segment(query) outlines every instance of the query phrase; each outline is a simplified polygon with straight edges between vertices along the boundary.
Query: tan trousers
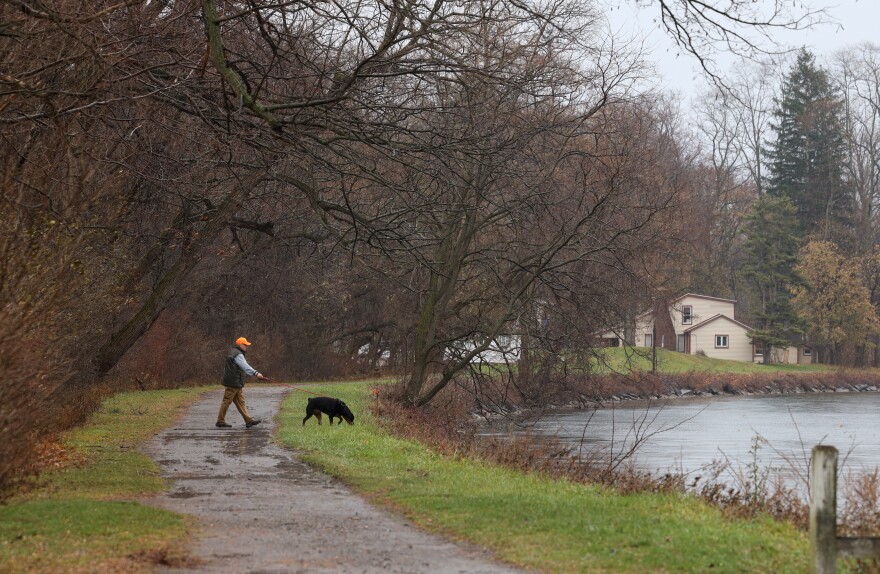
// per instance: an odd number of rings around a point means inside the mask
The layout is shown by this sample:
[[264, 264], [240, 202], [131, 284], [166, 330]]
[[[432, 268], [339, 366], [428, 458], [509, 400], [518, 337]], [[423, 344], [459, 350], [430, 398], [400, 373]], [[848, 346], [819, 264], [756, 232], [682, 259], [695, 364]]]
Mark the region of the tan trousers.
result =
[[225, 422], [225, 416], [230, 404], [234, 404], [243, 417], [246, 423], [254, 419], [249, 414], [247, 410], [243, 388], [237, 388], [227, 387], [224, 394], [217, 421], [219, 423]]

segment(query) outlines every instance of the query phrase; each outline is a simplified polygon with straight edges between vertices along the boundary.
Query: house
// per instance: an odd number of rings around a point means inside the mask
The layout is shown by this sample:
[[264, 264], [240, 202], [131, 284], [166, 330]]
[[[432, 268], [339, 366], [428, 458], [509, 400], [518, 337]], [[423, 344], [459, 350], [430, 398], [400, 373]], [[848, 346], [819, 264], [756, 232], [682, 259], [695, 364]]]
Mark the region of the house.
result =
[[[490, 341], [487, 349], [477, 354], [470, 362], [474, 363], [515, 363], [519, 361], [521, 349], [521, 337], [517, 335], [498, 335]], [[477, 346], [477, 342], [473, 337], [452, 342], [447, 348], [445, 354], [447, 358], [460, 358], [474, 350]]]
[[[772, 349], [770, 363], [777, 364], [812, 364], [813, 362], [811, 347], [805, 346], [799, 347], [794, 346], [785, 348], [776, 348]], [[763, 357], [760, 352], [756, 352], [755, 358], [755, 362], [763, 362]]]
[[[635, 317], [634, 345], [646, 347], [653, 346], [690, 354], [702, 353], [709, 357], [750, 362], [755, 361], [762, 362], [763, 357], [756, 353], [748, 335], [752, 328], [735, 319], [735, 300], [688, 293], [655, 310], [648, 310]], [[791, 347], [787, 349], [774, 349], [771, 359], [776, 363], [811, 363], [812, 358], [809, 348]], [[623, 343], [623, 333], [617, 330], [610, 330], [600, 334], [603, 345], [620, 347]]]

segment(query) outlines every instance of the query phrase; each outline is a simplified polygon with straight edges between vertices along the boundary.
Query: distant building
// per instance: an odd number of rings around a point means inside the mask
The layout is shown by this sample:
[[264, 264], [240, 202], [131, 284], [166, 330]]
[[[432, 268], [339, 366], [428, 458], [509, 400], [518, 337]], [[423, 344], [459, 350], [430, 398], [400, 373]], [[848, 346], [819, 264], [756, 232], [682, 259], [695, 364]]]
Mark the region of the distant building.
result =
[[[513, 363], [518, 362], [521, 350], [521, 337], [517, 335], [499, 335], [491, 340], [486, 350], [475, 355], [471, 362], [498, 363]], [[455, 342], [446, 348], [446, 356], [450, 358], [462, 357], [477, 348], [477, 344], [474, 340], [466, 339]]]
[[[657, 347], [689, 354], [703, 353], [708, 357], [749, 362], [763, 362], [763, 357], [756, 352], [747, 334], [753, 329], [735, 319], [735, 300], [689, 293], [676, 299], [659, 312], [650, 309], [636, 316], [634, 346]], [[795, 364], [812, 363], [812, 355], [810, 347], [790, 347], [785, 349], [774, 349], [770, 362]], [[615, 347], [623, 344], [623, 330], [609, 330], [599, 334], [602, 344]]]

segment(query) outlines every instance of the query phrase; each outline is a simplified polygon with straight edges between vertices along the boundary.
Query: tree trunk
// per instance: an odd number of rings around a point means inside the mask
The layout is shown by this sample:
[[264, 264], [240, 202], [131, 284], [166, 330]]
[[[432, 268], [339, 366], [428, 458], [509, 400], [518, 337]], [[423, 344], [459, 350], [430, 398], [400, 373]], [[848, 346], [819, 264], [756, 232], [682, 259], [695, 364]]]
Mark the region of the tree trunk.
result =
[[408, 404], [419, 404], [419, 396], [428, 374], [428, 366], [435, 353], [443, 352], [436, 349], [437, 324], [454, 292], [461, 268], [464, 254], [473, 237], [475, 230], [476, 209], [469, 209], [462, 213], [453, 214], [447, 224], [448, 233], [438, 253], [436, 267], [431, 268], [427, 299], [422, 307], [414, 341], [414, 361], [411, 375], [405, 386], [404, 399]]
[[405, 386], [404, 399], [407, 404], [415, 405], [427, 376], [427, 371], [430, 355], [434, 342], [435, 325], [437, 313], [436, 308], [439, 296], [437, 289], [437, 282], [432, 272], [431, 286], [426, 303], [422, 308], [415, 336], [414, 347], [414, 360], [411, 374]]
[[229, 219], [235, 212], [250, 190], [258, 184], [266, 173], [261, 170], [251, 174], [235, 189], [229, 193], [223, 202], [197, 234], [191, 244], [183, 251], [178, 259], [160, 279], [141, 307], [129, 321], [111, 335], [108, 342], [100, 348], [94, 359], [94, 365], [99, 376], [105, 375], [140, 338], [150, 327], [169, 303], [189, 273], [199, 261], [204, 248], [213, 241], [226, 226]]

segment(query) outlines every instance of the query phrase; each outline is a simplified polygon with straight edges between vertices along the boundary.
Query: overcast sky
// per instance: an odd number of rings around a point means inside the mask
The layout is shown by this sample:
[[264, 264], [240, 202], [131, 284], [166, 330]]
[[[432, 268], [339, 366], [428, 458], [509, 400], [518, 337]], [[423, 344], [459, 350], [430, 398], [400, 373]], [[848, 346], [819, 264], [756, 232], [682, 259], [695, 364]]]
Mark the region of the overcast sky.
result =
[[[648, 60], [654, 63], [660, 76], [661, 85], [665, 90], [681, 92], [686, 100], [707, 91], [707, 83], [695, 58], [680, 51], [654, 21], [660, 16], [656, 3], [640, 9], [635, 7], [633, 0], [603, 0], [608, 7], [606, 12], [612, 30], [644, 41], [646, 48], [650, 50]], [[780, 44], [792, 47], [808, 46], [821, 60], [843, 47], [867, 41], [880, 42], [880, 0], [806, 0], [815, 9], [825, 8], [829, 20], [835, 22], [816, 26], [812, 29], [794, 32], [783, 32], [774, 37]], [[720, 56], [718, 61], [720, 73], [727, 73], [732, 66], [743, 65], [733, 58]], [[769, 3], [773, 0], [757, 0]]]

